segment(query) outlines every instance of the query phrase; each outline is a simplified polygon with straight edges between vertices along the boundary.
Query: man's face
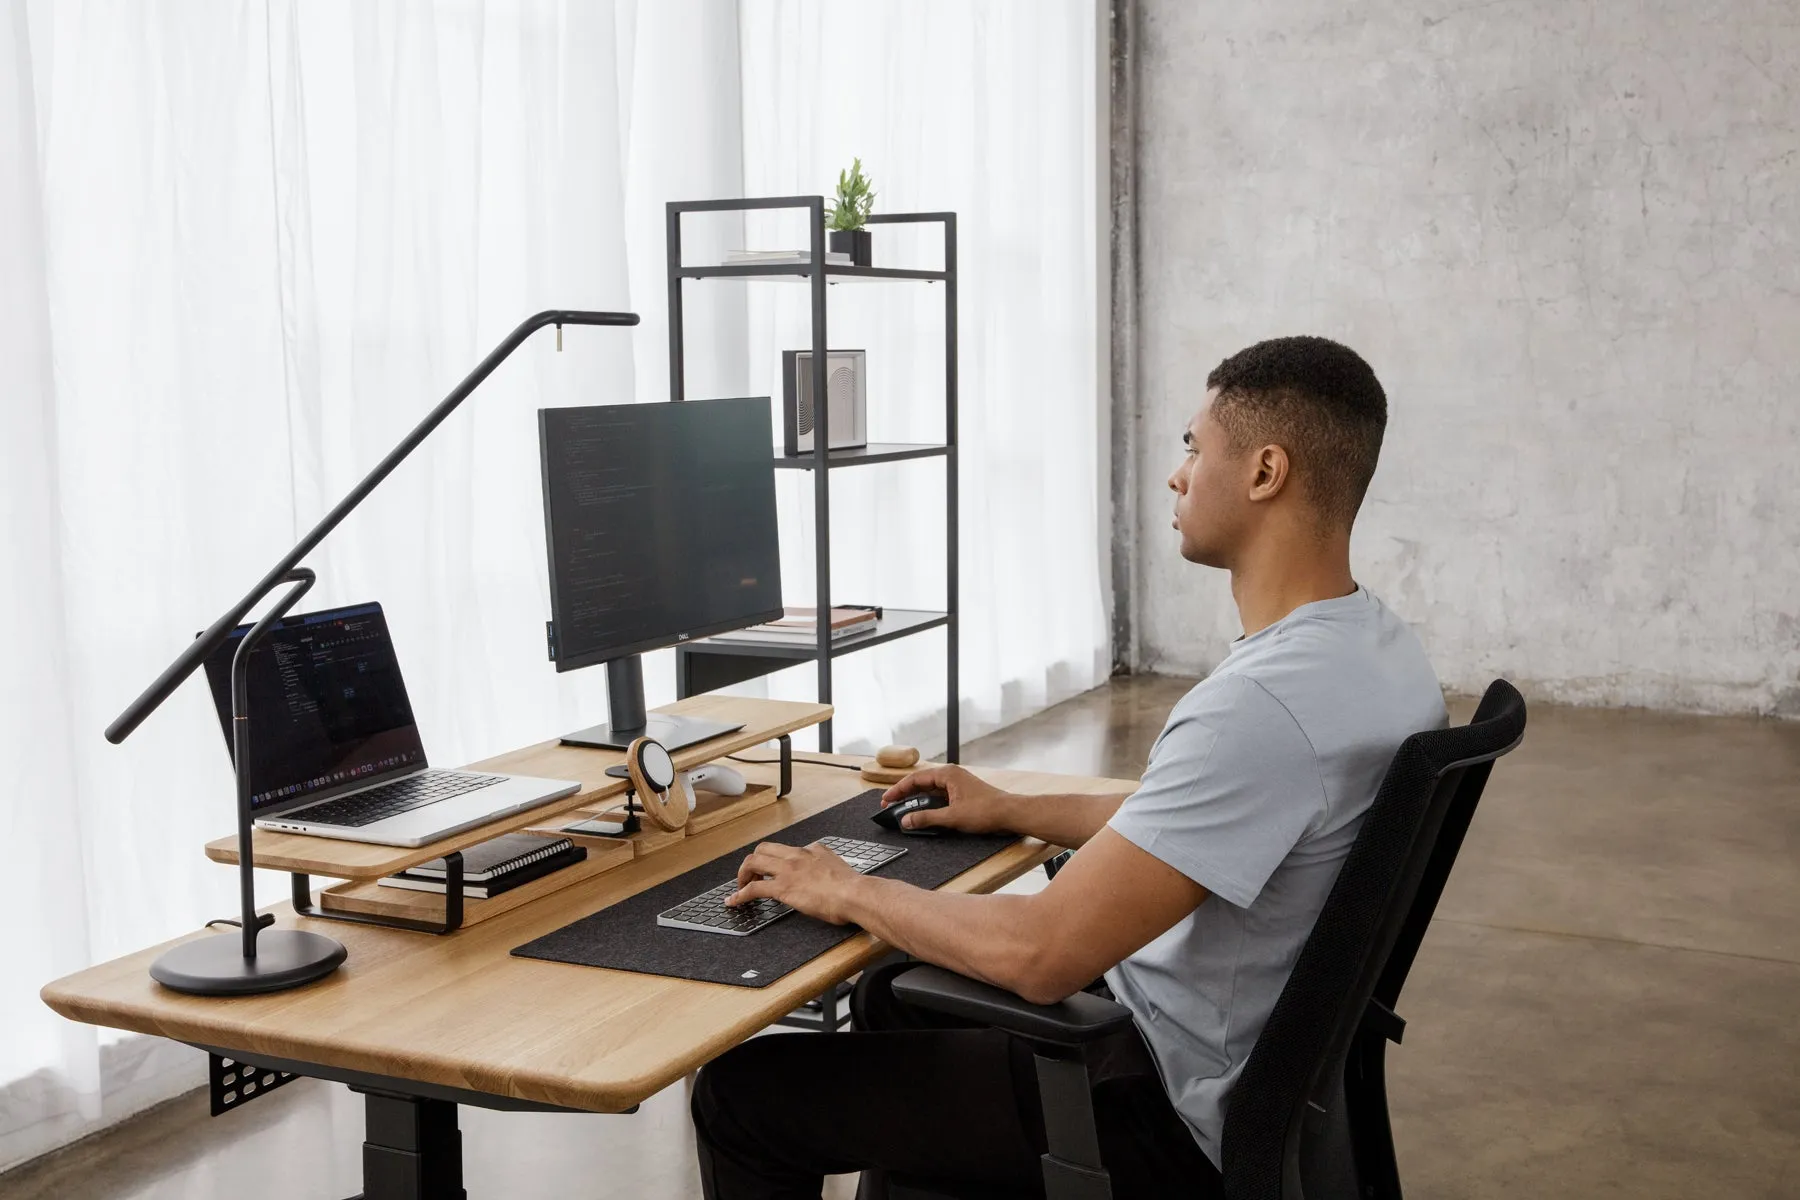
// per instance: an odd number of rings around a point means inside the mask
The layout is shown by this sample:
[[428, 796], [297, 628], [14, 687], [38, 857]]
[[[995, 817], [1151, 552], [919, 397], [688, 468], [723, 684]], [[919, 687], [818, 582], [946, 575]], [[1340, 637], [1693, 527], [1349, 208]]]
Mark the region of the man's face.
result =
[[1184, 434], [1185, 453], [1167, 483], [1175, 495], [1173, 525], [1181, 534], [1180, 552], [1186, 560], [1202, 565], [1230, 568], [1236, 547], [1240, 545], [1250, 515], [1246, 455], [1233, 456], [1227, 434], [1212, 414], [1217, 392], [1208, 392], [1207, 400]]

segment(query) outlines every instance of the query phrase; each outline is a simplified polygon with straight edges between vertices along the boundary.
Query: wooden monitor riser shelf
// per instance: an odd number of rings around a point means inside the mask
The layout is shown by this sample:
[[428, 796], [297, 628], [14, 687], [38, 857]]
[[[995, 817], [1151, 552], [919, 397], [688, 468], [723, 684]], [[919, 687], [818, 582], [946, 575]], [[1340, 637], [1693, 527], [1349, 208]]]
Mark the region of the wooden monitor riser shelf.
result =
[[777, 802], [779, 798], [775, 780], [776, 766], [761, 764], [745, 764], [742, 770], [748, 786], [741, 796], [724, 796], [701, 792], [696, 795], [696, 805], [683, 829], [664, 830], [639, 813], [639, 832], [618, 838], [590, 837], [571, 831], [569, 827], [590, 819], [621, 820], [627, 815], [623, 805], [610, 805], [596, 809], [580, 809], [560, 815], [554, 820], [530, 826], [526, 832], [579, 839], [585, 844], [597, 842], [628, 843], [639, 857], [680, 844], [687, 836], [693, 836]]
[[[777, 788], [772, 779], [767, 784], [751, 783], [740, 797], [701, 794], [684, 830], [664, 831], [645, 821], [639, 833], [617, 838], [571, 834], [561, 827], [593, 815], [578, 812], [566, 814], [555, 823], [527, 828], [528, 833], [567, 837], [587, 849], [587, 859], [487, 899], [465, 898], [461, 925], [465, 928], [649, 854], [683, 843], [687, 838], [777, 803]], [[444, 894], [383, 886], [379, 881], [352, 880], [321, 891], [320, 905], [325, 911], [439, 922], [447, 915]]]
[[540, 825], [529, 827], [527, 832], [548, 836], [567, 837], [585, 846], [604, 845], [624, 845], [630, 849], [634, 857], [641, 858], [681, 845], [687, 838], [686, 830], [664, 830], [639, 815], [640, 827], [637, 832], [621, 837], [611, 837], [570, 832], [567, 826], [597, 817], [608, 820], [622, 820], [626, 814], [623, 806], [594, 812], [577, 810]]
[[[731, 853], [866, 789], [855, 772], [795, 762], [793, 791], [787, 799], [512, 909], [446, 939], [381, 927], [296, 919], [286, 903], [269, 908], [279, 925], [327, 932], [347, 945], [349, 959], [332, 977], [294, 991], [226, 999], [181, 995], [152, 982], [147, 969], [168, 943], [81, 972], [43, 988], [44, 1001], [66, 1018], [231, 1050], [254, 1062], [258, 1055], [315, 1066], [314, 1074], [350, 1071], [592, 1111], [617, 1112], [631, 1107], [873, 962], [887, 947], [863, 932], [762, 989], [742, 988], [512, 957], [511, 949], [667, 879]], [[1026, 839], [944, 885], [954, 892], [992, 891], [1051, 855], [1054, 848]], [[1000, 786], [1024, 793], [1114, 793], [1132, 790], [1131, 781], [983, 769], [979, 773]]]
[[[513, 831], [548, 824], [553, 817], [576, 810], [601, 811], [624, 799], [626, 781], [606, 775], [607, 768], [624, 763], [623, 752], [566, 746], [551, 740], [468, 765], [472, 769], [581, 781], [581, 789], [567, 797], [487, 823], [418, 848], [393, 847], [257, 829], [253, 835], [253, 852], [257, 868], [353, 880], [380, 878]], [[827, 720], [833, 712], [830, 705], [707, 695], [677, 702], [655, 710], [745, 724], [742, 730], [672, 753], [676, 768], [686, 770]], [[234, 835], [208, 842], [206, 856], [219, 863], [237, 863], [237, 839]]]

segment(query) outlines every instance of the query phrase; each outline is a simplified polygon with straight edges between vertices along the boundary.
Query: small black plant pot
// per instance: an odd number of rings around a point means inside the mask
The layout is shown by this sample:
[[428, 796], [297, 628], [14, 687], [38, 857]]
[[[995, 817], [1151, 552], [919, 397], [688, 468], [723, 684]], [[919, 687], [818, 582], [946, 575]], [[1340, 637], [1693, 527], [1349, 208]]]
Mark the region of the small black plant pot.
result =
[[872, 267], [872, 240], [870, 231], [866, 229], [857, 230], [829, 230], [828, 251], [849, 254], [853, 265], [861, 267]]

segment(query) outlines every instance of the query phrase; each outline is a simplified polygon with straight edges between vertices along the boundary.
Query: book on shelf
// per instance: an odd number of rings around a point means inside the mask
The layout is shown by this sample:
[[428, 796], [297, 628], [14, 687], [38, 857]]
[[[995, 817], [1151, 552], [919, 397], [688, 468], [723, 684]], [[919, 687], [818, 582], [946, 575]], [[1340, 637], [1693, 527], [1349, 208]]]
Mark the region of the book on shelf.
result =
[[[726, 252], [723, 265], [805, 266], [811, 264], [810, 250], [732, 250]], [[850, 266], [853, 262], [851, 255], [843, 252], [827, 251], [825, 257], [826, 265]]]
[[[588, 852], [567, 838], [551, 838], [525, 833], [511, 833], [464, 849], [464, 895], [472, 899], [486, 899], [585, 860]], [[446, 889], [446, 863], [439, 857], [378, 881], [383, 886], [442, 894]]]
[[[784, 616], [775, 621], [712, 636], [718, 639], [752, 641], [781, 641], [804, 645], [815, 643], [817, 630], [816, 609], [811, 607], [789, 607], [784, 610]], [[832, 607], [829, 623], [831, 640], [835, 641], [869, 632], [876, 628], [880, 614], [880, 609], [856, 606]]]
[[[830, 610], [829, 625], [835, 631], [873, 625], [880, 616], [880, 609], [872, 606], [847, 605], [835, 606]], [[763, 627], [777, 629], [793, 629], [811, 631], [817, 627], [817, 609], [809, 606], [784, 607], [784, 615]]]

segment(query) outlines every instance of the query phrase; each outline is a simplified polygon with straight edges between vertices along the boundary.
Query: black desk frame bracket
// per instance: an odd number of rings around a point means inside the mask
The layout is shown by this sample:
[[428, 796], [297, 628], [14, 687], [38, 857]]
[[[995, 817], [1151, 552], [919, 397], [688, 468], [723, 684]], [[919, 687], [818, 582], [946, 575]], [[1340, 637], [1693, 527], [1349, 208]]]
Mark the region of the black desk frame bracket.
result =
[[[301, 1076], [342, 1083], [364, 1096], [366, 1120], [363, 1153], [363, 1192], [350, 1200], [468, 1200], [462, 1185], [462, 1157], [456, 1110], [459, 1104], [515, 1112], [581, 1113], [585, 1110], [256, 1054], [253, 1064], [236, 1051], [196, 1044], [210, 1056], [214, 1116], [231, 1110]], [[234, 1099], [222, 1101], [226, 1076], [233, 1076]], [[269, 1085], [261, 1080], [272, 1075], [277, 1081]], [[623, 1113], [636, 1113], [636, 1104]]]
[[291, 1071], [253, 1064], [234, 1055], [208, 1051], [210, 1115], [217, 1117], [292, 1081], [299, 1076]]
[[441, 935], [454, 932], [462, 926], [464, 915], [464, 867], [461, 851], [455, 851], [443, 857], [446, 864], [445, 916], [440, 922], [326, 910], [313, 902], [309, 873], [291, 872], [291, 904], [297, 916], [365, 924]]
[[818, 996], [799, 1009], [777, 1020], [779, 1026], [824, 1033], [833, 1033], [843, 1030], [851, 1022], [851, 1013], [846, 1002], [853, 988], [849, 983], [834, 983]]

